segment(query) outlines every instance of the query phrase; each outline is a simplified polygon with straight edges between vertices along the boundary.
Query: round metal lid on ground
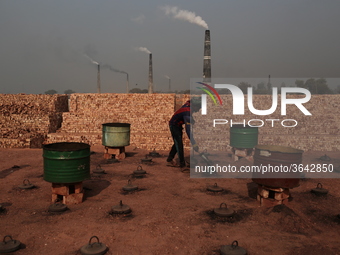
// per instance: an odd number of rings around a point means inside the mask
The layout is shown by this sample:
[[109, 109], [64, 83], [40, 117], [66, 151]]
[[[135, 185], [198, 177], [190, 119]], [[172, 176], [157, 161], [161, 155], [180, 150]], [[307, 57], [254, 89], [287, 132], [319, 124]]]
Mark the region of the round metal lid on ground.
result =
[[149, 153], [149, 156], [154, 157], [160, 157], [160, 154], [159, 153], [155, 151], [155, 148], [153, 151]]
[[137, 175], [146, 174], [146, 171], [142, 169], [142, 167], [140, 165], [136, 168], [138, 169], [133, 172], [133, 173]]
[[31, 189], [35, 187], [33, 184], [32, 185], [28, 179], [24, 179], [23, 184], [19, 186], [18, 187], [22, 189]]
[[312, 189], [311, 192], [317, 195], [326, 195], [328, 194], [328, 190], [323, 188], [322, 184], [320, 183], [318, 183], [316, 188]]
[[118, 205], [112, 206], [112, 208], [111, 213], [116, 214], [126, 214], [131, 213], [131, 209], [128, 205], [124, 205], [121, 200], [119, 204]]
[[[96, 236], [92, 236], [90, 239], [88, 244], [81, 247], [80, 251], [82, 255], [102, 255], [106, 253], [108, 249], [106, 245], [104, 244], [99, 242], [99, 238]], [[91, 243], [91, 242], [93, 238], [96, 238], [97, 240], [97, 242], [95, 242]]]
[[[19, 249], [20, 249], [21, 242], [17, 240], [13, 240], [11, 236], [10, 235], [7, 235], [3, 238], [3, 242], [0, 242], [0, 254], [4, 253], [8, 253], [13, 252]], [[7, 240], [6, 242], [6, 238], [10, 238], [10, 240]]]
[[122, 187], [124, 188], [121, 188], [125, 191], [133, 191], [138, 189], [138, 186], [137, 185], [133, 185], [130, 179], [128, 180], [128, 184]]
[[101, 168], [101, 165], [97, 165], [96, 169], [92, 171], [94, 172], [92, 173], [100, 174], [104, 174], [105, 172], [105, 170]]
[[207, 187], [208, 192], [209, 191], [216, 192], [222, 192], [223, 190], [224, 189], [220, 187], [216, 184], [218, 183], [213, 184], [215, 185], [211, 185]]
[[221, 217], [230, 217], [234, 215], [235, 213], [235, 211], [228, 208], [227, 207], [226, 203], [221, 203], [219, 208], [215, 208], [214, 211], [215, 214]]
[[149, 158], [147, 154], [144, 159], [143, 157], [141, 160], [142, 163], [151, 163], [152, 162], [152, 158]]
[[319, 159], [318, 157], [318, 160], [325, 161], [331, 161], [331, 158], [325, 154], [325, 155], [320, 157]]
[[68, 208], [65, 204], [59, 203], [53, 203], [55, 204], [51, 204], [48, 209], [49, 212], [63, 212], [67, 210]]
[[247, 255], [247, 250], [239, 246], [238, 245], [238, 241], [234, 240], [231, 245], [226, 245], [222, 246], [220, 250], [221, 254], [222, 255]]

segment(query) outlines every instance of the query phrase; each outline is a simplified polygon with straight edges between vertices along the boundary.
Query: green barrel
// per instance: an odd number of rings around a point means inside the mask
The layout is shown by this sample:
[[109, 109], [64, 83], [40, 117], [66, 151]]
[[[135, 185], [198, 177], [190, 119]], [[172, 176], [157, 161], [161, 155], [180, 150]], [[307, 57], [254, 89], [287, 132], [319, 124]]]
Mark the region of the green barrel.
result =
[[44, 174], [44, 180], [49, 182], [56, 183], [72, 183], [81, 182], [86, 179], [90, 178], [90, 145], [84, 143], [68, 142], [63, 142], [59, 143], [48, 144], [43, 146]]
[[109, 147], [122, 147], [130, 145], [130, 124], [128, 123], [104, 123], [106, 124], [102, 124], [102, 145]]
[[244, 126], [243, 124], [236, 124], [238, 125], [233, 125], [230, 129], [230, 146], [235, 147], [233, 148], [247, 149], [254, 148], [258, 143], [258, 128], [256, 127], [251, 127], [247, 125]]

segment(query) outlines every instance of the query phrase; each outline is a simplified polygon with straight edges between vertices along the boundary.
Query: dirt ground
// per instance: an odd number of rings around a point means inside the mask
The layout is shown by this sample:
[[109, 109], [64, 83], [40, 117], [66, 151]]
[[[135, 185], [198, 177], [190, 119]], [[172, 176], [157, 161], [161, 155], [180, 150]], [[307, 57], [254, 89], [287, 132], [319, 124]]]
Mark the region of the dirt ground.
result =
[[[110, 248], [107, 254], [219, 254], [219, 250], [222, 245], [229, 245], [235, 240], [252, 255], [289, 255], [340, 254], [340, 185], [340, 179], [306, 179], [300, 181], [300, 186], [291, 190], [292, 198], [288, 205], [269, 208], [261, 207], [255, 197], [256, 186], [251, 179], [192, 179], [190, 175], [175, 168], [165, 166], [166, 157], [153, 158], [153, 165], [141, 165], [148, 172], [145, 179], [132, 179], [133, 184], [137, 184], [140, 190], [130, 193], [123, 192], [122, 187], [127, 184], [128, 177], [138, 166], [149, 151], [127, 147], [127, 158], [118, 163], [110, 163], [103, 159], [103, 146], [91, 147], [91, 173], [99, 163], [106, 173], [100, 176], [92, 174], [91, 179], [84, 181], [85, 198], [83, 203], [75, 205], [68, 205], [69, 209], [63, 213], [51, 213], [47, 210], [51, 202], [51, 184], [43, 180], [43, 166], [42, 149], [0, 149], [0, 204], [4, 210], [0, 214], [0, 238], [9, 235], [22, 243], [22, 248], [12, 254], [53, 255], [78, 255], [80, 247], [87, 244], [92, 236], [98, 236], [100, 241]], [[227, 203], [228, 207], [236, 211], [235, 217], [225, 219], [216, 216], [211, 212], [223, 202]], [[132, 209], [132, 214], [115, 216], [109, 214], [111, 207], [118, 204], [120, 200]], [[320, 181], [330, 193], [325, 197], [318, 197], [310, 192]], [[315, 159], [325, 154], [323, 152], [304, 152], [303, 163], [319, 162]], [[340, 152], [326, 152], [332, 160], [328, 162], [339, 168], [340, 164]], [[206, 186], [216, 183], [226, 190], [217, 194], [207, 191]], [[37, 187], [29, 190], [18, 189], [25, 178]], [[158, 151], [163, 155], [168, 152]]]

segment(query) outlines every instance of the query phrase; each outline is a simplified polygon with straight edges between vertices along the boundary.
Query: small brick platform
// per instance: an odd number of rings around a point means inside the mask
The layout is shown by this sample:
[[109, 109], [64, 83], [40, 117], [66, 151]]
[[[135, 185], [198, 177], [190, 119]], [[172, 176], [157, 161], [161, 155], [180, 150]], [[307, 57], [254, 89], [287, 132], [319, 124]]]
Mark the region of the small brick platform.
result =
[[109, 147], [105, 146], [104, 154], [104, 158], [107, 159], [111, 159], [113, 155], [115, 155], [115, 159], [121, 160], [125, 159], [126, 156], [125, 151], [125, 147]]
[[244, 158], [248, 160], [248, 161], [252, 161], [253, 159], [254, 152], [254, 148], [249, 148], [245, 149], [237, 148], [232, 147], [231, 150], [232, 154], [232, 158], [234, 161], [238, 161], [240, 158]]
[[277, 188], [267, 187], [259, 184], [258, 189], [257, 200], [259, 201], [261, 206], [270, 207], [271, 207], [282, 204], [288, 205], [288, 200], [290, 196], [290, 192], [288, 188]]
[[61, 200], [63, 204], [78, 204], [82, 203], [84, 194], [83, 191], [83, 185], [81, 181], [77, 183], [62, 184], [58, 183], [52, 183], [52, 202], [54, 203], [57, 199]]

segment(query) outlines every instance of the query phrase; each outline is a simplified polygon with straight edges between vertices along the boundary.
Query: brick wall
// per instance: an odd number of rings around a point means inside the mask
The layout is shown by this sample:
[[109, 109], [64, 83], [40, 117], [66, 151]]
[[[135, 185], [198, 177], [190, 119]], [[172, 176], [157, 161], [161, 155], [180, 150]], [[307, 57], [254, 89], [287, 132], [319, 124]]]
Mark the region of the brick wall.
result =
[[[264, 121], [264, 126], [259, 128], [259, 144], [265, 144], [287, 146], [307, 150], [340, 151], [340, 132], [339, 128], [340, 122], [339, 114], [340, 110], [340, 95], [313, 95], [311, 99], [308, 103], [303, 104], [313, 116], [306, 116], [294, 105], [287, 105], [287, 111], [286, 116], [281, 116], [281, 102], [279, 96], [278, 106], [275, 112], [268, 116], [260, 116], [252, 114], [248, 109], [247, 102], [245, 102], [245, 115], [232, 115], [232, 95], [222, 95], [223, 105], [214, 105], [212, 101], [208, 97], [207, 115], [195, 114], [197, 121], [201, 123], [196, 132], [196, 140], [210, 149], [215, 148], [219, 148], [219, 150], [225, 150], [229, 149], [230, 131], [230, 119], [234, 122], [243, 122], [245, 119], [246, 125], [249, 120], [258, 119]], [[265, 110], [270, 108], [272, 104], [272, 98], [268, 95], [254, 95], [254, 108], [260, 110]], [[283, 127], [280, 122], [285, 119], [294, 119], [298, 123], [296, 127]], [[227, 119], [229, 123], [225, 125], [217, 125], [213, 127], [213, 119]], [[278, 119], [281, 121], [274, 121], [274, 127], [272, 127], [272, 121], [266, 121], [266, 119]], [[250, 121], [251, 125], [260, 125], [261, 122]], [[286, 125], [294, 125], [293, 121], [283, 123]], [[298, 98], [302, 96], [294, 95], [289, 98]]]
[[[71, 94], [69, 102], [69, 112], [67, 105], [67, 96], [55, 95], [0, 95], [0, 147], [34, 147], [46, 138], [45, 143], [63, 142], [65, 141], [84, 142], [91, 144], [101, 144], [102, 128], [103, 123], [122, 122], [131, 123], [131, 134], [130, 143], [139, 148], [162, 150], [169, 150], [172, 144], [172, 139], [168, 127], [168, 122], [174, 111], [180, 107], [189, 97], [189, 95], [161, 94]], [[245, 116], [232, 116], [232, 95], [222, 95], [223, 105], [214, 106], [212, 101], [208, 98], [208, 116], [203, 116], [199, 113], [193, 114], [200, 127], [195, 132], [196, 139], [201, 148], [227, 150], [229, 149], [229, 125], [219, 125], [215, 128], [212, 127], [212, 119], [225, 119], [239, 122], [244, 120], [247, 122], [252, 119], [261, 119], [265, 121], [265, 125], [259, 129], [259, 143], [289, 146], [306, 150], [340, 151], [340, 139], [339, 132], [340, 120], [338, 116], [340, 111], [340, 95], [317, 95], [304, 105], [313, 115], [305, 117], [295, 105], [287, 105], [287, 116], [280, 116], [280, 100], [277, 110], [269, 116], [257, 116], [250, 113], [245, 102]], [[265, 95], [254, 95], [254, 108], [259, 109], [269, 109], [272, 102], [271, 96]], [[275, 127], [271, 128], [271, 122], [266, 122], [265, 119], [289, 119], [296, 119], [298, 125], [293, 128], [282, 127], [279, 121], [274, 123]], [[189, 141], [185, 138], [185, 146], [189, 147]], [[209, 139], [218, 136], [218, 140]]]
[[42, 143], [46, 139], [47, 133], [54, 132], [61, 126], [63, 112], [68, 110], [68, 97], [65, 95], [36, 95], [14, 94], [0, 94], [0, 148], [13, 148], [17, 147], [22, 148], [40, 148]]
[[155, 148], [158, 150], [167, 150], [172, 142], [168, 128], [168, 122], [174, 110], [175, 98], [175, 94], [120, 94], [105, 93], [101, 94], [72, 94], [70, 100], [70, 111], [63, 114], [63, 121], [62, 126], [56, 134], [49, 134], [47, 142], [73, 141], [84, 142], [91, 144], [101, 144], [102, 128], [102, 123], [111, 123], [118, 122], [131, 124], [130, 133], [130, 143], [139, 148]]

